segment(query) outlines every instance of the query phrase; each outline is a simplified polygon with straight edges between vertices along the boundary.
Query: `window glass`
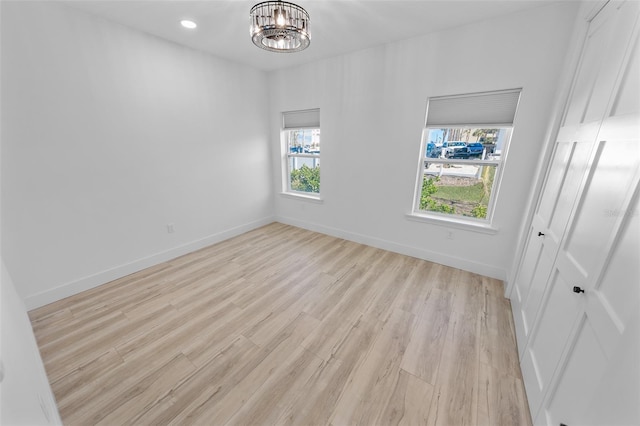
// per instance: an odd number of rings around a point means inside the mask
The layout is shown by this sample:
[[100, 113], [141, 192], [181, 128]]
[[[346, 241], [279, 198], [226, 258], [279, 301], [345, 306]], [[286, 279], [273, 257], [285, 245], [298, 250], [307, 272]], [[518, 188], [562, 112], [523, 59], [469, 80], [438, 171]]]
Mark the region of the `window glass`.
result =
[[455, 128], [427, 128], [424, 134], [425, 155], [429, 158], [443, 158], [472, 159], [487, 160], [499, 158], [510, 138], [511, 132], [511, 128], [465, 128], [457, 127]]
[[483, 220], [488, 219], [492, 204], [496, 183], [496, 176], [501, 164], [502, 153], [506, 148], [511, 136], [511, 128], [505, 127], [496, 128], [466, 127], [425, 128], [422, 155], [421, 183], [418, 188], [415, 210], [419, 212], [430, 212], [447, 215], [454, 215]]
[[286, 168], [287, 178], [287, 186], [286, 191], [312, 194], [319, 195], [320, 191], [320, 129], [292, 129], [285, 131], [287, 158], [287, 164]]

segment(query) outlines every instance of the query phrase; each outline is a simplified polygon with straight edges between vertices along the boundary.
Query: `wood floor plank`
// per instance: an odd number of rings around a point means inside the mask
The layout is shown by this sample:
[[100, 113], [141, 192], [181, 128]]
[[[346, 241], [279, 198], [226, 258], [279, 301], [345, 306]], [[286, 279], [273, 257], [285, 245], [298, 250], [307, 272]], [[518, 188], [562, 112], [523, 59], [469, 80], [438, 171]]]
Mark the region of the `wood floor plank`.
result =
[[329, 420], [347, 382], [354, 369], [361, 361], [368, 351], [375, 337], [382, 328], [383, 324], [374, 319], [360, 316], [334, 350], [331, 357], [327, 360], [322, 369], [317, 370], [300, 391], [304, 398], [298, 399], [295, 403], [283, 410], [275, 424], [300, 425], [320, 425], [329, 424]]
[[433, 278], [437, 269], [440, 265], [413, 259], [414, 261], [410, 272], [406, 279], [406, 283], [395, 302], [394, 306], [411, 313], [418, 314], [423, 310], [423, 306], [427, 299], [431, 290], [434, 286]]
[[389, 425], [426, 425], [428, 421], [428, 417], [433, 390], [433, 386], [414, 376], [400, 368], [398, 380], [382, 415], [380, 424]]
[[231, 302], [240, 289], [244, 288], [247, 284], [244, 278], [229, 277], [225, 286], [215, 286], [210, 281], [203, 279], [194, 285], [188, 292], [182, 292], [178, 295], [174, 293], [167, 295], [167, 302], [181, 312], [197, 310], [205, 306], [217, 306], [224, 303]]
[[277, 332], [288, 324], [302, 313], [304, 307], [309, 299], [313, 300], [322, 297], [322, 293], [327, 285], [335, 281], [335, 279], [325, 274], [311, 275], [301, 281], [299, 286], [293, 287], [297, 290], [290, 293], [291, 299], [289, 297], [283, 298], [282, 303], [272, 307], [268, 314], [262, 317], [260, 321], [243, 331], [243, 335], [247, 337], [260, 346], [265, 347]]
[[223, 321], [219, 321], [194, 335], [188, 344], [183, 347], [183, 351], [191, 361], [198, 365], [202, 365], [224, 345], [240, 333], [262, 347], [277, 333], [301, 314], [300, 297], [311, 290], [311, 283], [315, 277], [308, 275], [294, 285], [280, 287], [279, 291], [267, 293], [244, 309], [237, 309]]
[[487, 426], [506, 426], [515, 425], [530, 426], [531, 424], [526, 397], [522, 380], [504, 372], [497, 368], [480, 362], [478, 410], [478, 425]]
[[317, 264], [318, 270], [337, 278], [340, 278], [357, 263], [364, 259], [368, 258], [378, 249], [344, 240], [338, 240], [342, 248], [340, 255], [334, 262], [328, 263], [321, 262]]
[[161, 353], [181, 350], [196, 341], [199, 333], [207, 331], [209, 325], [224, 321], [229, 315], [233, 315], [239, 310], [234, 305], [227, 303], [222, 305], [218, 305], [211, 309], [202, 309], [201, 311], [179, 315], [172, 321], [163, 324], [159, 327], [154, 328], [147, 333], [138, 335], [131, 339], [115, 347], [125, 360], [156, 355]]
[[75, 309], [84, 305], [88, 299], [90, 304], [94, 304], [101, 299], [105, 300], [131, 286], [135, 286], [136, 281], [154, 276], [162, 274], [163, 271], [170, 269], [170, 265], [163, 263], [113, 281], [52, 303], [29, 312], [29, 315], [32, 320], [36, 320], [46, 317], [51, 314], [62, 309]]
[[402, 310], [396, 309], [392, 313], [369, 350], [359, 365], [355, 367], [337, 404], [331, 420], [331, 424], [360, 424], [364, 425], [381, 423], [386, 405], [391, 397], [399, 378], [400, 363], [409, 341], [414, 324], [415, 316]]
[[55, 352], [62, 348], [67, 347], [70, 341], [77, 342], [96, 334], [96, 332], [107, 326], [114, 321], [125, 321], [126, 319], [123, 313], [119, 311], [113, 312], [101, 312], [97, 314], [78, 318], [74, 317], [63, 324], [58, 324], [49, 330], [41, 330], [35, 333], [41, 351], [45, 356], [49, 350]]
[[[257, 279], [250, 276], [245, 278], [252, 284], [252, 288], [248, 288], [244, 291], [240, 290], [238, 294], [230, 299], [236, 306], [244, 309], [260, 300], [260, 303], [277, 303], [281, 297], [291, 291], [291, 287], [297, 285], [299, 281], [308, 277], [314, 270], [313, 266], [309, 265], [300, 266], [292, 263], [278, 268], [272, 269], [266, 273], [269, 274]], [[270, 262], [269, 258], [265, 258], [264, 262]]]
[[134, 425], [138, 423], [138, 418], [148, 411], [153, 409], [156, 404], [174, 391], [175, 384], [180, 382], [194, 372], [197, 368], [185, 357], [179, 354], [172, 363], [166, 365], [162, 370], [158, 370], [159, 374], [138, 383], [136, 387], [125, 394], [126, 399], [123, 398], [122, 403], [114, 403], [115, 408], [110, 407], [106, 408], [107, 414], [94, 424], [103, 426], [116, 425]]
[[106, 352], [102, 353], [85, 363], [81, 364], [74, 370], [65, 375], [59, 379], [52, 382], [51, 386], [54, 393], [57, 397], [57, 401], [59, 405], [65, 405], [71, 401], [75, 395], [74, 392], [79, 391], [85, 387], [90, 386], [106, 371], [109, 371], [123, 365], [124, 361], [114, 348], [109, 348]]
[[[323, 359], [327, 361], [332, 357], [344, 338], [348, 334], [355, 323], [363, 317], [362, 311], [372, 299], [370, 295], [374, 290], [369, 284], [370, 277], [378, 274], [378, 269], [384, 268], [386, 264], [383, 258], [379, 263], [367, 271], [363, 271], [359, 266], [355, 268], [342, 278], [351, 283], [348, 291], [344, 293], [342, 297], [334, 301], [332, 308], [325, 313], [319, 314], [317, 309], [308, 313], [315, 317], [324, 317], [319, 326], [311, 333], [307, 337], [302, 345]], [[323, 310], [329, 306], [321, 306]]]
[[165, 425], [179, 418], [181, 423], [188, 423], [197, 418], [197, 413], [204, 407], [213, 404], [227, 394], [243, 377], [242, 373], [249, 366], [249, 370], [255, 367], [255, 359], [261, 359], [260, 355], [263, 351], [243, 336], [239, 336], [204, 365], [182, 381], [176, 384], [169, 393], [157, 401], [156, 406], [138, 414], [134, 420], [139, 424]]
[[337, 279], [331, 287], [326, 292], [323, 296], [309, 301], [303, 310], [315, 318], [323, 321], [328, 315], [332, 311], [344, 301], [354, 290], [363, 279], [365, 275], [366, 270], [354, 264], [341, 278]]
[[98, 386], [90, 388], [90, 393], [84, 393], [72, 403], [60, 407], [60, 413], [65, 424], [96, 424], [132, 399], [137, 397], [155, 384], [165, 372], [176, 369], [183, 375], [188, 374], [194, 367], [181, 353], [166, 359], [160, 359], [151, 366], [149, 365], [136, 371], [130, 370], [126, 364], [117, 370], [125, 370], [127, 375], [125, 380], [121, 377], [115, 383], [115, 377], [109, 378], [108, 382], [100, 381], [102, 386], [108, 385], [107, 389]]
[[68, 305], [73, 314], [83, 316], [98, 312], [109, 312], [118, 311], [128, 303], [138, 301], [137, 295], [146, 293], [149, 285], [154, 286], [162, 286], [166, 280], [166, 274], [171, 272], [171, 268], [168, 264], [161, 267], [153, 267], [151, 271], [143, 270], [110, 283], [86, 291], [74, 296], [74, 303]]
[[479, 359], [479, 348], [478, 337], [480, 316], [471, 310], [466, 312], [452, 312], [448, 328], [446, 341], [442, 352], [429, 413], [428, 425], [449, 425], [472, 426], [477, 423], [478, 381]]
[[428, 383], [434, 386], [440, 362], [442, 352], [447, 334], [452, 308], [452, 294], [433, 288], [429, 292], [423, 309], [417, 317], [416, 326], [411, 336], [411, 340], [402, 360], [401, 368]]
[[289, 407], [302, 397], [299, 391], [314, 373], [323, 371], [328, 363], [302, 347], [298, 346], [289, 356], [282, 360], [283, 364], [279, 369], [277, 374], [272, 374], [245, 402], [226, 424], [237, 425], [257, 424], [261, 425], [274, 424], [281, 417], [281, 413], [286, 413]]
[[388, 266], [376, 280], [379, 283], [378, 288], [370, 304], [364, 308], [363, 313], [372, 315], [381, 321], [385, 321], [391, 313], [392, 308], [399, 293], [403, 291], [407, 283], [407, 279], [412, 270], [413, 263], [413, 259], [406, 256], [398, 255], [394, 255]]
[[503, 297], [501, 281], [279, 223], [274, 223], [29, 312], [43, 359], [64, 424], [207, 425], [239, 424], [323, 425], [415, 425], [531, 424], [519, 366], [509, 301]]
[[451, 283], [453, 286], [453, 292], [455, 296], [453, 300], [453, 311], [460, 313], [469, 313], [478, 316], [483, 311], [485, 304], [484, 294], [485, 293], [481, 275], [469, 273], [461, 270], [455, 270], [453, 273]]
[[30, 315], [30, 319], [34, 333], [41, 333], [45, 331], [53, 332], [59, 328], [61, 324], [73, 320], [74, 318], [69, 308], [64, 308], [51, 312], [49, 315], [41, 316], [37, 318], [31, 318], [31, 312]]
[[191, 412], [185, 417], [177, 417], [174, 424], [182, 424], [186, 420], [190, 419], [196, 423], [205, 421], [215, 425], [224, 424], [239, 410], [243, 407], [246, 402], [260, 386], [266, 382], [272, 375], [286, 374], [288, 365], [283, 363], [300, 345], [305, 336], [318, 324], [317, 320], [305, 314], [301, 314], [297, 319], [279, 333], [273, 341], [254, 358], [254, 363], [244, 368], [242, 372], [238, 374], [241, 378], [231, 390], [219, 400], [211, 402], [205, 406], [199, 406], [197, 412]]
[[483, 284], [483, 290], [489, 295], [498, 298], [504, 298], [504, 289], [503, 282], [497, 279], [481, 276], [482, 286]]
[[509, 300], [502, 297], [495, 297], [486, 292], [485, 297], [485, 307], [481, 317], [480, 340], [480, 361], [499, 369], [515, 378], [520, 376], [520, 368], [514, 329]]

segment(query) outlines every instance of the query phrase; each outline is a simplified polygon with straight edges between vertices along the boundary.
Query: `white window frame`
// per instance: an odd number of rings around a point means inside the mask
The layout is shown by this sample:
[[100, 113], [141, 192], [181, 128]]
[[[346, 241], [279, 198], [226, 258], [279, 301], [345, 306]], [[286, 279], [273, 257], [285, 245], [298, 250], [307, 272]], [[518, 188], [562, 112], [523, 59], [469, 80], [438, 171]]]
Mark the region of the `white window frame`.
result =
[[[423, 129], [418, 162], [416, 182], [411, 214], [407, 215], [408, 219], [488, 233], [496, 233], [498, 229], [493, 224], [497, 201], [500, 191], [504, 166], [514, 129], [513, 118], [504, 122], [493, 122], [485, 121], [462, 123], [456, 120], [449, 124], [447, 122], [429, 123], [429, 103], [427, 103], [427, 112], [426, 123]], [[423, 181], [426, 169], [425, 163], [436, 164], [458, 164], [491, 166], [496, 168], [490, 197], [487, 207], [487, 214], [485, 218], [478, 218], [453, 214], [430, 211], [420, 209]], [[426, 155], [429, 130], [442, 128], [479, 129], [486, 129], [493, 128], [507, 130], [508, 134], [502, 147], [499, 159], [466, 159], [428, 158]], [[510, 90], [446, 97], [430, 98], [435, 99], [461, 98], [467, 96], [490, 94], [518, 93], [518, 102], [521, 89], [508, 89]], [[517, 103], [513, 110], [513, 117], [516, 114]]]
[[[298, 191], [291, 188], [291, 169], [290, 165], [292, 161], [297, 158], [308, 158], [317, 159], [319, 164], [321, 157], [321, 153], [291, 153], [289, 149], [289, 139], [292, 132], [299, 131], [320, 130], [319, 115], [319, 109], [311, 109], [298, 111], [284, 112], [282, 116], [281, 142], [283, 155], [282, 161], [283, 190], [282, 195], [311, 200], [312, 201], [321, 201], [321, 192], [322, 178], [320, 175], [320, 193], [310, 192]], [[322, 141], [319, 145], [322, 146]]]

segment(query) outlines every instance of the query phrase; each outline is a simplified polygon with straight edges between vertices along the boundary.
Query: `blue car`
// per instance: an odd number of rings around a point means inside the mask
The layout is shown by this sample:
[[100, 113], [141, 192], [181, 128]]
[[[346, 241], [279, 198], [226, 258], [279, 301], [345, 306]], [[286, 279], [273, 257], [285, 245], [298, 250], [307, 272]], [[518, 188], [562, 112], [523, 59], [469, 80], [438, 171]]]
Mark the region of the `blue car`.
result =
[[431, 142], [428, 142], [426, 148], [426, 157], [431, 158], [437, 158], [440, 156], [441, 152], [441, 148], [437, 147], [435, 143]]
[[470, 155], [475, 156], [479, 156], [483, 153], [484, 147], [482, 143], [477, 142], [475, 143], [471, 143], [467, 145]]
[[472, 149], [468, 146], [463, 148], [462, 148], [455, 151], [449, 158], [456, 159], [456, 158], [460, 159], [464, 159], [477, 158], [481, 156], [483, 151], [477, 152], [477, 148], [475, 152], [471, 150]]

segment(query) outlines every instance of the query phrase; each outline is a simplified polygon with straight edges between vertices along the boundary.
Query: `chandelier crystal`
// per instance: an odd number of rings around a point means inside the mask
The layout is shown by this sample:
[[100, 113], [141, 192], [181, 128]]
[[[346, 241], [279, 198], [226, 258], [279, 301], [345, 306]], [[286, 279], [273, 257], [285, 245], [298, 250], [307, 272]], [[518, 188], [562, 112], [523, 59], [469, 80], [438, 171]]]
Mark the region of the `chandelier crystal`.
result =
[[250, 34], [255, 45], [263, 49], [274, 52], [297, 52], [305, 49], [310, 45], [309, 15], [303, 8], [292, 3], [283, 1], [267, 1], [256, 4], [251, 10], [250, 15], [251, 22], [250, 29]]

